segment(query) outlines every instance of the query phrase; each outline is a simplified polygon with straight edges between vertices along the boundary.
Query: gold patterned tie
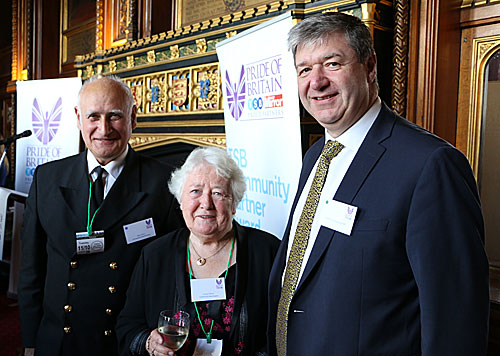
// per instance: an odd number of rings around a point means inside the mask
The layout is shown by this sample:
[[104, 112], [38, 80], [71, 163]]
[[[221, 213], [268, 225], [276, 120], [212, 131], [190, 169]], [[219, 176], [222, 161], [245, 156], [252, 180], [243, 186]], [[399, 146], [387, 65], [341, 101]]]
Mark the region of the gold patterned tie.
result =
[[278, 356], [286, 356], [287, 352], [287, 326], [289, 307], [296, 288], [300, 272], [305, 251], [307, 247], [313, 221], [328, 170], [331, 161], [344, 147], [341, 143], [329, 140], [323, 148], [318, 166], [309, 192], [302, 212], [299, 220], [287, 263], [280, 299], [278, 304], [276, 330], [276, 341]]

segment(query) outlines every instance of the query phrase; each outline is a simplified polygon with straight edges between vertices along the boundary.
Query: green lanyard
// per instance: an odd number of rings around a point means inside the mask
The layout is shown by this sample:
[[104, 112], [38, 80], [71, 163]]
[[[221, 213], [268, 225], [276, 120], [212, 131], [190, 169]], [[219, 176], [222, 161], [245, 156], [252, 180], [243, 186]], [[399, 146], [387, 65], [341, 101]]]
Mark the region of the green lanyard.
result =
[[[207, 333], [204, 328], [197, 306], [196, 302], [193, 302], [195, 307], [195, 311], [196, 311], [201, 328], [207, 339], [207, 343], [211, 344], [211, 338], [212, 330], [214, 322], [214, 318], [212, 320], [209, 332]], [[227, 276], [230, 263], [233, 251], [235, 240], [235, 235], [233, 235], [233, 239], [231, 247], [230, 254], [225, 274], [224, 279], [225, 280]], [[190, 261], [189, 244], [189, 239], [188, 237], [187, 244], [187, 251], [188, 265], [190, 281], [192, 278], [191, 265]]]
[[95, 213], [93, 214], [92, 219], [90, 219], [91, 211], [91, 196], [92, 182], [89, 178], [90, 182], [89, 192], [88, 207], [87, 226], [87, 232], [89, 236], [92, 234], [92, 225], [95, 217], [97, 213], [100, 209], [100, 207], [96, 209]]

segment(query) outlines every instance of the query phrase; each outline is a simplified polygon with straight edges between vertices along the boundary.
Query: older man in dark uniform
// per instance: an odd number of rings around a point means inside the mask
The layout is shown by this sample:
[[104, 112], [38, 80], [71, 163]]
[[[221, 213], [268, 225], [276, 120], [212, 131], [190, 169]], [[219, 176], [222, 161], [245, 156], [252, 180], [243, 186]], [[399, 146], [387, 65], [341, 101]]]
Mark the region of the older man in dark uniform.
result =
[[116, 318], [123, 305], [131, 273], [142, 247], [157, 237], [177, 228], [181, 223], [176, 211], [177, 206], [166, 185], [171, 169], [158, 161], [138, 154], [127, 144], [136, 125], [136, 108], [129, 88], [116, 77], [104, 77], [87, 80], [80, 92], [78, 105], [75, 109], [78, 125], [88, 150], [77, 155], [41, 165], [36, 170], [27, 203], [22, 241], [22, 261], [18, 292], [23, 344], [26, 348], [25, 354], [48, 355], [115, 355], [117, 351], [114, 330]]

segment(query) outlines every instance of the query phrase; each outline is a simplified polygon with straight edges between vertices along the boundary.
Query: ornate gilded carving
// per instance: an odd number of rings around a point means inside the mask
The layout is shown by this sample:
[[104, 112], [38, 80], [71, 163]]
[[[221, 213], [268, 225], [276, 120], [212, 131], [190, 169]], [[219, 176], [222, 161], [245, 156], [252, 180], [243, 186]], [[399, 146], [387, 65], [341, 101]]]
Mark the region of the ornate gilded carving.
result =
[[126, 78], [126, 83], [130, 87], [137, 105], [139, 116], [158, 115], [158, 114], [171, 115], [182, 113], [213, 112], [222, 112], [222, 97], [219, 67], [218, 63], [207, 64], [186, 68], [148, 74], [136, 77]]
[[116, 61], [114, 60], [110, 60], [108, 64], [109, 72], [115, 72], [117, 67], [116, 66]]
[[146, 107], [145, 111], [147, 114], [166, 113], [166, 81], [165, 74], [161, 74], [157, 75], [146, 76]]
[[221, 133], [215, 133], [205, 134], [201, 133], [197, 134], [190, 134], [186, 133], [181, 136], [177, 134], [170, 134], [166, 133], [162, 134], [137, 134], [133, 133], [129, 143], [134, 149], [141, 150], [174, 143], [179, 142], [183, 142], [198, 146], [216, 146], [225, 148], [226, 142], [225, 134]]
[[406, 116], [407, 80], [407, 76], [408, 68], [407, 63], [408, 59], [409, 27], [409, 5], [407, 0], [395, 0], [395, 20], [394, 39], [393, 62], [392, 93], [392, 107], [395, 112], [403, 117]]
[[497, 45], [497, 43], [495, 42], [487, 42], [485, 43], [480, 43], [478, 47], [478, 52], [479, 58], [481, 58], [485, 56], [483, 55], [493, 47]]
[[135, 60], [133, 55], [129, 55], [131, 56], [127, 56], [127, 68], [134, 68], [135, 64]]
[[226, 38], [230, 38], [237, 35], [237, 31], [229, 31], [231, 32], [226, 32]]
[[128, 0], [120, 0], [119, 3], [119, 10], [118, 15], [119, 19], [118, 24], [118, 31], [117, 38], [126, 38], [126, 33], [127, 35], [128, 30], [127, 28], [129, 23], [128, 12]]
[[484, 37], [474, 39], [472, 44], [473, 48], [472, 59], [470, 84], [471, 88], [469, 101], [471, 106], [469, 113], [468, 124], [468, 133], [466, 155], [470, 161], [475, 175], [478, 176], [479, 168], [480, 149], [482, 129], [482, 117], [484, 89], [485, 71], [488, 60], [493, 53], [500, 47], [500, 35]]
[[202, 38], [204, 39], [200, 39], [196, 40], [197, 53], [206, 53], [207, 49], [207, 44], [206, 39]]
[[150, 63], [154, 63], [156, 62], [156, 58], [155, 51], [153, 50], [151, 50], [147, 52], [147, 62]]
[[88, 77], [92, 77], [94, 74], [94, 69], [91, 65], [87, 65], [89, 66], [86, 66], [86, 70], [87, 74]]
[[194, 104], [198, 110], [217, 110], [220, 106], [220, 78], [218, 66], [215, 65], [204, 68], [200, 68], [200, 70], [195, 73], [195, 84], [193, 88]]
[[168, 82], [168, 88], [167, 94], [168, 98], [167, 103], [167, 110], [172, 111], [189, 111], [189, 100], [188, 100], [190, 80], [191, 78], [190, 71], [182, 70], [180, 71], [175, 71], [167, 74]]
[[170, 59], [174, 59], [179, 58], [179, 46], [177, 45], [173, 45], [175, 46], [170, 46]]

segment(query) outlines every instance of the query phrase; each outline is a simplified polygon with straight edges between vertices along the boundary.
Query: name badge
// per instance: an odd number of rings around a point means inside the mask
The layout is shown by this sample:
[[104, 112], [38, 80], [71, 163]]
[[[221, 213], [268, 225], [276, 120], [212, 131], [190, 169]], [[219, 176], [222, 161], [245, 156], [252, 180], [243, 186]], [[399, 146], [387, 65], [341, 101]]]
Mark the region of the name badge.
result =
[[139, 221], [123, 226], [124, 233], [126, 238], [127, 244], [129, 244], [146, 239], [152, 237], [156, 236], [153, 220], [153, 218], [150, 218]]
[[214, 339], [212, 339], [210, 343], [208, 343], [206, 338], [204, 339], [197, 339], [197, 343], [194, 351], [193, 356], [220, 356], [222, 353], [222, 340]]
[[355, 219], [358, 208], [354, 206], [350, 205], [334, 200], [326, 200], [324, 204], [322, 212], [324, 213], [321, 223], [323, 225], [326, 227], [350, 236]]
[[104, 236], [104, 230], [94, 231], [90, 235], [86, 232], [82, 232], [76, 233], [76, 244], [77, 254], [80, 255], [90, 254], [103, 252], [105, 247]]
[[192, 302], [208, 301], [219, 300], [226, 300], [225, 283], [224, 278], [204, 278], [202, 279], [190, 279], [191, 287], [191, 298]]

